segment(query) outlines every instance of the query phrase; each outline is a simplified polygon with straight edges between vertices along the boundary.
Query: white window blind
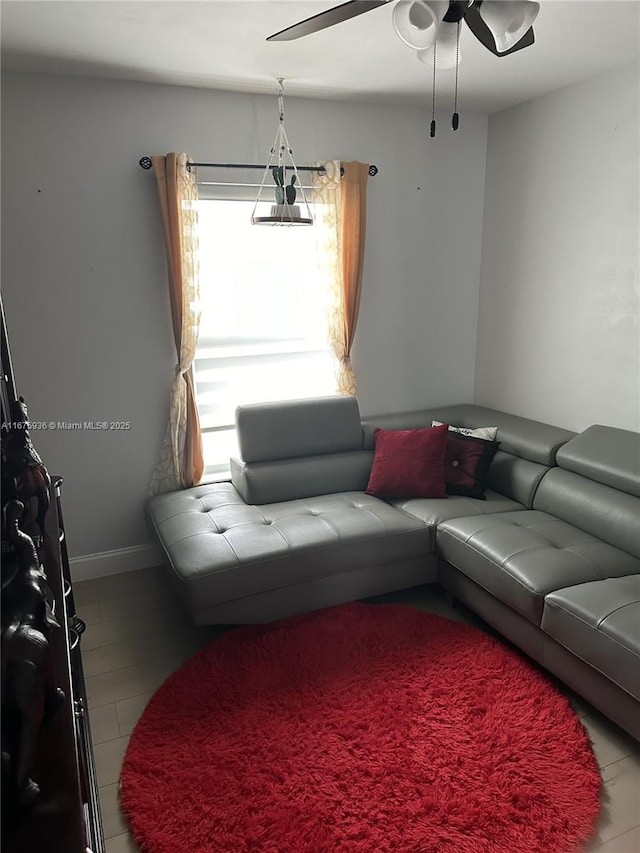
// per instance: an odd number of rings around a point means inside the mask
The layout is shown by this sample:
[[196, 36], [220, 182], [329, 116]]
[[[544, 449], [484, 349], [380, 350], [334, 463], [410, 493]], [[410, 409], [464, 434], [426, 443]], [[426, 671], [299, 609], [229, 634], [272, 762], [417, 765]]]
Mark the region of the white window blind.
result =
[[235, 407], [240, 404], [335, 394], [336, 359], [328, 344], [326, 311], [329, 286], [317, 267], [315, 227], [256, 226], [249, 223], [255, 201], [246, 199], [247, 190], [217, 185], [199, 194], [199, 231], [202, 316], [194, 369], [197, 401], [203, 433], [207, 480], [224, 479], [229, 476], [229, 457], [238, 454], [235, 433]]

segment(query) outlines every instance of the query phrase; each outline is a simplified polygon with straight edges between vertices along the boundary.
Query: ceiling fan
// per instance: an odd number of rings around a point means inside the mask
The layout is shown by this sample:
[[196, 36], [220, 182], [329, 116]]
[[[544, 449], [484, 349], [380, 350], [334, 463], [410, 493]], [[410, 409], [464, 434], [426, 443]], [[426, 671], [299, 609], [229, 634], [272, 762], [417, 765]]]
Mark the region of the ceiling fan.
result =
[[[539, 10], [539, 3], [528, 0], [452, 0], [448, 2], [429, 2], [425, 0], [399, 0], [394, 10], [394, 27], [403, 41], [418, 50], [427, 49], [435, 40], [440, 23], [455, 24], [464, 20], [478, 40], [489, 50], [497, 56], [505, 56], [534, 44], [534, 34], [532, 24]], [[389, 3], [394, 0], [351, 0], [296, 23], [268, 37], [266, 41], [285, 41], [300, 38], [335, 25]]]
[[[456, 131], [460, 123], [457, 108], [461, 26], [464, 21], [477, 39], [494, 55], [503, 57], [533, 45], [535, 39], [532, 25], [539, 12], [540, 4], [531, 0], [396, 0], [392, 16], [394, 29], [401, 40], [416, 51], [418, 59], [433, 66], [431, 137], [435, 136], [435, 91], [436, 69], [455, 68], [455, 97], [451, 128]], [[268, 37], [267, 41], [288, 41], [307, 36], [388, 4], [395, 0], [350, 0], [296, 23]]]

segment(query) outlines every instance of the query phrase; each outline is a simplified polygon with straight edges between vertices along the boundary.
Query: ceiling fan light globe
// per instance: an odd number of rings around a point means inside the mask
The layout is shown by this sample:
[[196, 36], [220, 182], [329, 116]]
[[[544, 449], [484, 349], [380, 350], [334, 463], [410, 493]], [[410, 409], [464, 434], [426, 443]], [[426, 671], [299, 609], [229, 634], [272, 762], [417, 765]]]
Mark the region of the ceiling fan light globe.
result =
[[[441, 70], [448, 70], [456, 68], [456, 60], [461, 61], [462, 57], [462, 52], [457, 49], [457, 35], [458, 27], [457, 23], [452, 23], [442, 22], [439, 27], [436, 44], [436, 67]], [[429, 67], [433, 67], [433, 45], [431, 48], [418, 51], [417, 54], [419, 60]]]
[[538, 15], [540, 4], [531, 0], [483, 0], [482, 4], [479, 9], [479, 14], [494, 38], [497, 50], [502, 53], [517, 44], [530, 28]]
[[403, 42], [415, 50], [425, 50], [432, 46], [436, 39], [440, 22], [437, 9], [438, 3], [428, 3], [423, 0], [398, 0], [393, 10], [392, 21], [396, 33]]
[[[451, 70], [456, 67], [456, 53], [447, 52], [443, 54], [439, 45], [437, 49], [436, 65], [437, 69], [442, 71]], [[433, 47], [425, 50], [416, 52], [418, 59], [427, 66], [433, 68]], [[458, 62], [462, 64], [462, 53], [460, 52]]]
[[411, 26], [419, 30], [425, 30], [432, 26], [433, 26], [433, 15], [427, 6], [418, 2], [411, 2], [408, 14], [409, 22]]

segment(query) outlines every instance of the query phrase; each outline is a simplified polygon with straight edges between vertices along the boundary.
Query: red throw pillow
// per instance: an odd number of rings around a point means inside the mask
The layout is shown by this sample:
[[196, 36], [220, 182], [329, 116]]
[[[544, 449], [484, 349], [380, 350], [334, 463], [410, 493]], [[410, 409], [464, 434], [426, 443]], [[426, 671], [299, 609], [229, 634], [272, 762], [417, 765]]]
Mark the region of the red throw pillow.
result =
[[372, 468], [366, 493], [380, 497], [400, 497], [447, 498], [445, 479], [445, 456], [447, 444], [448, 426], [445, 424], [439, 427], [390, 431], [378, 428], [374, 430], [375, 448]]
[[486, 500], [487, 479], [490, 466], [499, 446], [498, 442], [473, 437], [450, 431], [448, 434], [445, 460], [446, 478], [446, 489], [449, 495], [461, 495]]

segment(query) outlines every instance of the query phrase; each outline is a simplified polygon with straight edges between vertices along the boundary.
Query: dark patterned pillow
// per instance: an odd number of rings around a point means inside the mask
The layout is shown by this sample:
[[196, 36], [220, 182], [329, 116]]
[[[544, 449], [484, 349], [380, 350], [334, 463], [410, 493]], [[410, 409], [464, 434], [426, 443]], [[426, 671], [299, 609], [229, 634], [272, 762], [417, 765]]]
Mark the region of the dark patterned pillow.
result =
[[377, 427], [374, 432], [375, 442], [374, 459], [366, 493], [380, 497], [401, 497], [448, 498], [445, 483], [445, 456], [448, 439], [447, 425], [433, 428], [398, 430], [385, 430]]
[[492, 461], [499, 447], [499, 443], [469, 436], [455, 432], [448, 432], [445, 462], [446, 491], [450, 495], [462, 495], [486, 501], [487, 478]]
[[[453, 426], [449, 424], [449, 431], [457, 432], [466, 435], [493, 441], [496, 437], [498, 431], [498, 427], [486, 427], [470, 428]], [[436, 420], [432, 420], [431, 427], [440, 426], [442, 422]]]

